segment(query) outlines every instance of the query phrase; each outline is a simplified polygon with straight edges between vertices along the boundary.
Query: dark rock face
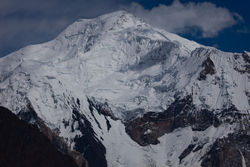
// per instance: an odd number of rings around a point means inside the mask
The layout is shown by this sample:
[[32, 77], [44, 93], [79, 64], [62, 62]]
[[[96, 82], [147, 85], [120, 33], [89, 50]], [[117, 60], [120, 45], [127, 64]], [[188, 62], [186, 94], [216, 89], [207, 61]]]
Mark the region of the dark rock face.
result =
[[145, 146], [151, 144], [159, 144], [158, 138], [162, 136], [167, 133], [169, 133], [178, 128], [181, 128], [191, 126], [193, 131], [202, 131], [206, 130], [210, 126], [218, 127], [222, 122], [231, 124], [234, 123], [239, 122], [244, 119], [249, 119], [249, 115], [245, 114], [239, 113], [236, 107], [232, 105], [230, 106], [226, 106], [221, 112], [217, 114], [214, 110], [210, 110], [203, 108], [199, 109], [193, 104], [192, 95], [181, 98], [177, 98], [168, 108], [168, 109], [161, 113], [157, 112], [150, 112], [146, 113], [141, 117], [136, 118], [125, 123], [126, 127], [126, 131], [130, 136], [134, 140], [140, 145]]
[[198, 79], [199, 80], [205, 80], [207, 75], [209, 74], [212, 75], [216, 73], [215, 67], [213, 61], [208, 57], [203, 63], [202, 65], [203, 69], [200, 73], [200, 75]]
[[[247, 52], [243, 52], [242, 55], [236, 54], [234, 55], [235, 63], [234, 70], [238, 71], [240, 73], [244, 73], [242, 74], [246, 73], [250, 74], [250, 54], [249, 56]], [[243, 64], [237, 61], [241, 59], [242, 59], [243, 59], [244, 64], [243, 62]]]
[[95, 108], [96, 110], [99, 114], [103, 115], [106, 121], [107, 129], [109, 131], [111, 127], [111, 125], [108, 119], [106, 118], [109, 117], [114, 120], [118, 120], [113, 114], [109, 106], [108, 107], [108, 103], [104, 103], [104, 104], [98, 102], [93, 99], [89, 99], [88, 97], [89, 108], [91, 113], [95, 120], [98, 125], [99, 128], [101, 129], [99, 122], [97, 121], [93, 113]]
[[[151, 144], [159, 144], [158, 138], [165, 134], [165, 133], [169, 133], [178, 128], [184, 127], [191, 126], [193, 130], [202, 131], [206, 129], [212, 125], [216, 127], [221, 123], [217, 118], [212, 111], [206, 110], [205, 109], [197, 110], [193, 104], [191, 95], [182, 99], [178, 99], [170, 105], [168, 109], [161, 113], [148, 112], [141, 117], [137, 118], [126, 123], [126, 131], [130, 136], [134, 140], [141, 145], [144, 146]], [[146, 132], [150, 129], [150, 133]]]
[[244, 66], [244, 70], [245, 68], [244, 72], [246, 72], [250, 74], [250, 55], [248, 55], [245, 51], [242, 55], [242, 56], [246, 63]]
[[[72, 117], [73, 121], [78, 123], [78, 128], [74, 130], [73, 124], [71, 124], [67, 121], [64, 120], [64, 126], [71, 126], [71, 131], [79, 130], [83, 135], [76, 136], [74, 140], [75, 144], [74, 151], [69, 148], [63, 138], [59, 137], [59, 134], [54, 130], [49, 129], [44, 123], [37, 115], [33, 108], [30, 104], [27, 104], [26, 109], [22, 110], [18, 113], [18, 117], [27, 122], [36, 124], [39, 128], [57, 149], [61, 151], [61, 152], [70, 156], [74, 159], [78, 166], [83, 167], [81, 166], [98, 167], [106, 167], [107, 165], [106, 156], [105, 158], [106, 150], [103, 145], [95, 135], [96, 135], [91, 124], [84, 114], [79, 113], [80, 101], [78, 98], [72, 98], [68, 103], [72, 105]], [[98, 125], [99, 123], [95, 118], [93, 113], [93, 109], [96, 108], [99, 114], [103, 114], [105, 116], [109, 116], [108, 110], [106, 113], [105, 108], [100, 105], [94, 105], [89, 99], [89, 107], [93, 117]], [[106, 118], [108, 128], [112, 127]], [[99, 124], [99, 128], [101, 128], [100, 126]]]
[[[219, 139], [212, 145], [210, 150], [201, 159], [201, 163], [202, 167], [235, 167], [250, 166], [250, 132], [249, 115], [239, 113], [234, 105], [228, 106], [219, 113], [215, 114], [217, 112], [204, 109], [197, 109], [193, 103], [191, 95], [186, 97], [177, 99], [171, 104], [167, 110], [161, 113], [148, 112], [141, 117], [132, 120], [126, 124], [126, 131], [134, 141], [143, 146], [146, 146], [150, 144], [159, 144], [158, 138], [167, 133], [169, 133], [176, 129], [191, 126], [193, 131], [203, 131], [211, 126], [218, 127], [222, 123], [227, 123], [231, 124], [236, 123], [242, 127], [237, 131], [235, 131], [234, 134], [230, 134], [228, 138]], [[202, 149], [206, 143], [199, 144], [190, 144], [179, 156], [179, 163], [181, 164], [186, 157], [190, 154], [198, 151]]]
[[244, 59], [247, 63], [250, 63], [250, 55], [247, 54], [247, 52], [243, 52], [242, 55]]
[[95, 135], [96, 135], [91, 124], [85, 116], [81, 114], [80, 113], [77, 109], [74, 109], [73, 112], [72, 118], [76, 121], [77, 121], [79, 125], [78, 130], [80, 130], [82, 134], [82, 136], [77, 136], [75, 139], [75, 150], [83, 154], [86, 159], [88, 162], [89, 167], [107, 167], [107, 163], [105, 155], [106, 154], [106, 150], [102, 143], [98, 140]]
[[66, 154], [73, 158], [76, 164], [80, 167], [88, 166], [88, 163], [82, 155], [78, 152], [70, 149], [67, 144], [62, 137], [59, 137], [59, 135], [57, 131], [55, 129], [54, 131], [47, 127], [42, 119], [40, 119], [34, 110], [31, 104], [29, 103], [28, 103], [25, 109], [21, 110], [17, 115], [19, 118], [25, 121], [33, 124], [37, 126], [38, 126], [39, 129], [49, 140], [61, 153]]
[[217, 140], [211, 149], [208, 153], [203, 159], [201, 165], [203, 167], [241, 167], [245, 165], [246, 167], [250, 166], [250, 136], [246, 134], [232, 134], [234, 135], [229, 135], [229, 137]]
[[6, 108], [0, 107], [0, 152], [0, 166], [16, 167], [20, 166], [21, 167], [55, 167], [77, 167], [77, 165], [71, 157], [63, 154], [59, 151], [58, 151], [54, 145], [50, 143], [49, 139], [42, 133], [39, 130], [35, 125], [28, 124], [26, 121], [20, 120], [13, 114], [8, 110]]
[[107, 116], [112, 118], [113, 120], [117, 120], [117, 119], [113, 114], [110, 107], [109, 107], [107, 102], [103, 103], [105, 104], [96, 101], [93, 99], [88, 98], [87, 101], [88, 99], [89, 107], [90, 110], [93, 114], [93, 109], [95, 108], [99, 114], [101, 114], [105, 116], [106, 118]]
[[189, 155], [194, 148], [196, 146], [194, 144], [190, 144], [181, 154], [179, 157], [180, 162], [181, 164], [182, 159], [183, 159], [188, 155]]

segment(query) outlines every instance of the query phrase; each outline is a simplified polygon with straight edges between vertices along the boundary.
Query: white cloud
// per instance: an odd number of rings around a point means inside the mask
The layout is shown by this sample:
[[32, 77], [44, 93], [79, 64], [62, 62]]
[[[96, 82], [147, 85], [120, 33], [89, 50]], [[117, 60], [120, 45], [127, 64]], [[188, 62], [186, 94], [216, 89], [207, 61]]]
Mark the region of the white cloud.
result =
[[129, 11], [142, 18], [151, 24], [164, 29], [171, 32], [178, 33], [191, 33], [193, 34], [195, 30], [201, 31], [202, 37], [213, 37], [217, 35], [221, 31], [226, 28], [231, 27], [239, 22], [243, 20], [241, 16], [236, 13], [231, 13], [227, 8], [218, 7], [214, 4], [208, 2], [196, 3], [192, 2], [186, 3], [182, 3], [178, 0], [175, 0], [172, 4], [168, 6], [164, 5], [160, 5], [149, 10], [145, 9], [140, 5], [136, 3], [132, 3], [128, 8], [128, 12]]
[[29, 44], [32, 44], [44, 42], [50, 40], [54, 38], [68, 25], [80, 18], [90, 18], [95, 17], [99, 15], [113, 11], [118, 9], [118, 1], [123, 4], [128, 4], [124, 2], [127, 0], [104, 0], [106, 1], [98, 0], [73, 0], [75, 1], [69, 0], [5, 0], [0, 0], [0, 57]]

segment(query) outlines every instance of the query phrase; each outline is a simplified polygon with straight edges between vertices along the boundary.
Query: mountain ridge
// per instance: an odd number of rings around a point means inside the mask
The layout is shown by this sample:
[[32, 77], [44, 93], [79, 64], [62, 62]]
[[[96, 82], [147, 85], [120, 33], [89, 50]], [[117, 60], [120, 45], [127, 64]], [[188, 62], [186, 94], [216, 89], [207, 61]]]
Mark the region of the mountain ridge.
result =
[[59, 151], [57, 149], [53, 144], [51, 144], [47, 136], [43, 135], [35, 125], [28, 124], [27, 122], [17, 119], [19, 118], [4, 107], [0, 107], [0, 119], [1, 129], [0, 127], [1, 134], [0, 141], [1, 139], [0, 165], [3, 166], [15, 167], [18, 166], [42, 166], [54, 167], [57, 166], [65, 166], [77, 167], [77, 165], [71, 157], [67, 155], [63, 154]]
[[[44, 121], [45, 125], [64, 139], [70, 149], [78, 151], [86, 157], [90, 166], [98, 166], [92, 158], [96, 155], [105, 166], [111, 166], [122, 165], [127, 167], [132, 166], [188, 166], [192, 165], [199, 166], [208, 164], [203, 162], [210, 149], [216, 141], [239, 132], [249, 134], [249, 90], [250, 86], [249, 77], [249, 53], [226, 53], [211, 47], [203, 46], [168, 32], [153, 27], [145, 23], [140, 19], [124, 11], [119, 11], [92, 19], [82, 20], [75, 22], [59, 35], [56, 39], [46, 43], [27, 47], [0, 59], [0, 105], [8, 108], [18, 115], [31, 112], [29, 106], [34, 110], [39, 118]], [[28, 119], [30, 123], [37, 124], [36, 119]], [[131, 155], [134, 151], [138, 157]], [[241, 157], [242, 153], [236, 155]], [[249, 158], [247, 153], [245, 159]]]

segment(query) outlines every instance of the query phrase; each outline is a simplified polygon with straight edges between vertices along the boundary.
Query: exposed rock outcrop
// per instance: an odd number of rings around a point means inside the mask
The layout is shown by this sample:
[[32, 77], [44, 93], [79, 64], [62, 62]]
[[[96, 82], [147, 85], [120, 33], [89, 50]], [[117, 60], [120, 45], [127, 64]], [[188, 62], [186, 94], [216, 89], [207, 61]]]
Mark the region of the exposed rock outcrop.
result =
[[233, 105], [224, 109], [218, 114], [213, 110], [204, 109], [200, 109], [196, 108], [194, 104], [191, 96], [185, 96], [187, 97], [177, 99], [172, 103], [166, 111], [160, 113], [154, 112], [149, 112], [145, 114], [141, 117], [136, 118], [127, 122], [126, 125], [126, 131], [131, 137], [134, 140], [141, 145], [144, 146], [151, 144], [159, 144], [158, 138], [162, 136], [167, 133], [169, 133], [178, 128], [182, 128], [184, 127], [191, 126], [193, 131], [203, 131], [211, 126], [218, 127], [221, 123], [226, 122], [231, 124], [238, 122], [238, 123], [242, 120], [249, 118], [249, 115], [239, 113]]
[[[131, 138], [141, 145], [144, 146], [151, 144], [155, 144], [159, 143], [158, 138], [167, 133], [171, 132], [176, 129], [182, 127], [192, 126], [192, 130], [202, 131], [209, 127], [209, 126], [213, 125], [217, 127], [220, 123], [216, 116], [211, 111], [204, 109], [197, 110], [193, 104], [191, 95], [182, 99], [178, 99], [170, 105], [168, 109], [161, 113], [149, 112], [140, 117], [128, 122], [126, 125], [126, 129], [127, 133], [131, 136]], [[149, 129], [151, 133], [146, 133]]]
[[75, 145], [75, 150], [79, 152], [84, 155], [84, 156], [88, 162], [89, 167], [107, 167], [107, 161], [105, 156], [106, 152], [106, 150], [102, 143], [99, 140], [95, 135], [95, 133], [91, 124], [85, 116], [79, 113], [80, 112], [76, 109], [74, 109], [73, 112], [72, 119], [73, 117], [74, 121], [77, 121], [79, 125], [78, 128], [82, 134], [82, 136], [78, 136], [74, 139], [76, 144]]
[[88, 163], [80, 152], [75, 151], [70, 149], [62, 137], [61, 138], [56, 130], [52, 130], [46, 126], [46, 125], [43, 120], [39, 118], [33, 108], [29, 102], [26, 107], [26, 109], [20, 111], [17, 115], [19, 118], [27, 122], [32, 123], [39, 128], [39, 129], [49, 140], [60, 152], [69, 156], [72, 157], [75, 162], [78, 166], [79, 167], [88, 167]]
[[250, 166], [250, 136], [245, 134], [233, 134], [226, 138], [220, 139], [218, 139], [208, 153], [204, 158], [202, 161], [201, 166], [204, 167], [246, 167]]
[[16, 167], [20, 166], [31, 167], [37, 166], [35, 167], [77, 167], [77, 165], [74, 161], [73, 158], [68, 155], [64, 154], [57, 150], [57, 149], [43, 133], [41, 133], [37, 127], [22, 120], [20, 120], [6, 108], [0, 107], [0, 152], [0, 166]]
[[198, 79], [199, 80], [205, 80], [208, 74], [212, 75], [216, 73], [215, 66], [213, 62], [210, 58], [209, 56], [202, 64], [203, 69], [200, 73], [200, 75]]

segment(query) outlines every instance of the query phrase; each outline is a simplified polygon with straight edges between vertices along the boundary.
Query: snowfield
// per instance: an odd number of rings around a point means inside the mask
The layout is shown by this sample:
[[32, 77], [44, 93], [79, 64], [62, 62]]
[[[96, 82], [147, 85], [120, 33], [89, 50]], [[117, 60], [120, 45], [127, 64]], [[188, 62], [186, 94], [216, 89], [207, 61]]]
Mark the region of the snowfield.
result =
[[[0, 59], [0, 105], [8, 108], [16, 114], [27, 109], [27, 104], [31, 104], [34, 110], [50, 129], [58, 131], [72, 149], [76, 149], [74, 138], [82, 135], [79, 123], [72, 118], [72, 110], [76, 108], [80, 113], [86, 117], [91, 124], [97, 138], [105, 147], [108, 167], [139, 167], [200, 166], [202, 156], [206, 154], [216, 139], [225, 137], [239, 128], [238, 124], [223, 123], [218, 127], [211, 126], [204, 131], [193, 131], [191, 127], [179, 128], [170, 133], [164, 135], [159, 138], [160, 143], [156, 145], [140, 146], [126, 133], [124, 122], [131, 119], [139, 117], [148, 112], [163, 112], [174, 102], [176, 98], [191, 95], [195, 106], [200, 109], [206, 108], [218, 114], [224, 109], [234, 106], [240, 114], [249, 114], [250, 108], [249, 104], [250, 98], [250, 79], [247, 58], [250, 53], [245, 52], [246, 58], [238, 53], [226, 53], [213, 48], [201, 45], [147, 24], [142, 20], [124, 11], [119, 11], [92, 19], [81, 19], [72, 24], [55, 39], [46, 43], [28, 46]], [[90, 112], [88, 99], [103, 104], [107, 104], [107, 108], [116, 119], [102, 115], [96, 111]], [[203, 145], [203, 149], [188, 154], [180, 163], [179, 156], [190, 144]], [[108, 128], [107, 119], [112, 127]], [[65, 122], [69, 122], [69, 126], [65, 126]]]

